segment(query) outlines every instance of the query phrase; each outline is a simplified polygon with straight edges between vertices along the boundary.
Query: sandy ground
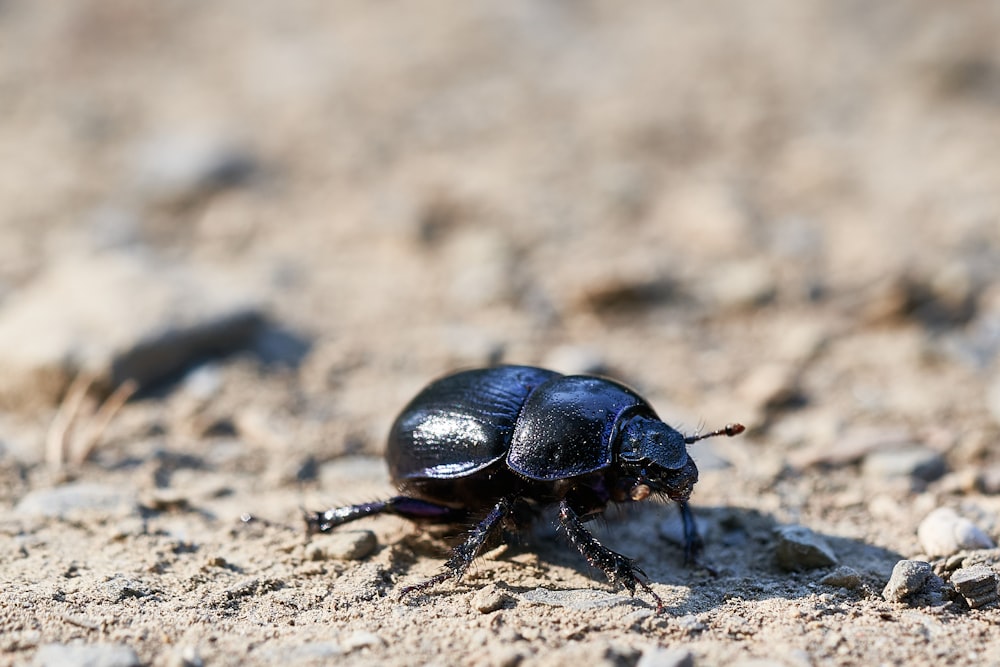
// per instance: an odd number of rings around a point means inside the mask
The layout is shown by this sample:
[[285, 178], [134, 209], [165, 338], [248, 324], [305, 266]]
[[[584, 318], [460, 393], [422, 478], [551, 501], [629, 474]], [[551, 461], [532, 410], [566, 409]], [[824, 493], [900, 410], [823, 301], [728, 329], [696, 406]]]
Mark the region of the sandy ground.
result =
[[[971, 665], [1000, 664], [1000, 610], [969, 607], [951, 577], [968, 564], [999, 571], [1000, 493], [1000, 41], [997, 3], [720, 2], [192, 2], [0, 1], [0, 329], [10, 332], [0, 353], [0, 664], [293, 665]], [[393, 494], [381, 457], [391, 419], [423, 384], [453, 369], [500, 362], [539, 364], [565, 372], [599, 370], [635, 386], [668, 422], [688, 432], [740, 420], [749, 427], [743, 437], [694, 445], [702, 474], [692, 499], [715, 574], [682, 565], [677, 509], [654, 503], [610, 513], [596, 535], [640, 563], [667, 609], [658, 616], [648, 596], [631, 598], [588, 567], [547, 515], [534, 532], [481, 558], [462, 582], [401, 600], [397, 589], [438, 572], [447, 543], [393, 516], [359, 522], [332, 536], [306, 537], [300, 511]], [[58, 454], [70, 378], [83, 369], [99, 378], [80, 410], [83, 427], [116, 381], [99, 349], [144, 340], [140, 322], [165, 322], [211, 292], [215, 317], [247, 299], [266, 319], [270, 343], [215, 350], [129, 400], [89, 445]], [[940, 589], [900, 603], [881, 594], [900, 559], [930, 561]], [[944, 507], [965, 518], [965, 545], [937, 549], [916, 531], [930, 511]], [[780, 528], [806, 526], [826, 559], [782, 561]]]

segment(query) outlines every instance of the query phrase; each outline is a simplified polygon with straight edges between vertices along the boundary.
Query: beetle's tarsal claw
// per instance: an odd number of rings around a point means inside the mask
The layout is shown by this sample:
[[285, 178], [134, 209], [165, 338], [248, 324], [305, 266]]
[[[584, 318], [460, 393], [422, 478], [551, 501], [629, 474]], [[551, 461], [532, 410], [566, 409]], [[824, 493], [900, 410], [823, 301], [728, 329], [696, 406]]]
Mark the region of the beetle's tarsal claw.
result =
[[461, 576], [460, 574], [449, 570], [441, 573], [421, 582], [400, 588], [399, 599], [401, 600], [413, 593], [425, 590], [433, 587], [453, 577], [457, 578]]
[[560, 503], [559, 519], [571, 541], [590, 564], [603, 570], [608, 579], [615, 586], [624, 586], [634, 598], [638, 586], [656, 601], [658, 614], [664, 610], [663, 600], [656, 594], [645, 580], [648, 578], [644, 571], [631, 559], [604, 546], [585, 528], [578, 515], [564, 498]]

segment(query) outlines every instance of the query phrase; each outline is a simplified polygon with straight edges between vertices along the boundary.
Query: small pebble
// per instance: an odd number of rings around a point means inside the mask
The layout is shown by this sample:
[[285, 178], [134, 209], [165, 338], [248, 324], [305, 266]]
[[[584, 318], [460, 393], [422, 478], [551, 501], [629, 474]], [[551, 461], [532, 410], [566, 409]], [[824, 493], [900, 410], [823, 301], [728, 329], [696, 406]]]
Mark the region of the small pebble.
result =
[[310, 554], [311, 560], [362, 560], [374, 552], [378, 544], [375, 534], [368, 530], [344, 530], [313, 536]]
[[894, 567], [890, 579], [882, 593], [884, 599], [891, 602], [901, 602], [916, 606], [923, 606], [941, 603], [943, 582], [933, 571], [933, 567], [929, 563], [921, 561], [901, 560]]
[[849, 590], [857, 590], [861, 587], [863, 582], [859, 573], [853, 568], [846, 566], [841, 566], [821, 578], [820, 583], [827, 586], [837, 587]]
[[636, 667], [693, 667], [694, 663], [694, 658], [692, 653], [688, 650], [680, 648], [672, 648], [656, 647], [650, 650], [644, 651]]
[[107, 599], [112, 602], [120, 602], [128, 598], [139, 598], [149, 596], [153, 591], [142, 582], [119, 575], [113, 577], [102, 585], [103, 592]]
[[979, 475], [976, 470], [965, 469], [964, 470], [954, 471], [947, 474], [939, 481], [937, 487], [942, 495], [965, 495], [976, 491], [979, 484]]
[[952, 572], [959, 569], [964, 566], [966, 558], [966, 554], [962, 553], [952, 555], [946, 558], [944, 562], [938, 566], [941, 569], [935, 571]]
[[[884, 449], [894, 448], [912, 442], [912, 436], [908, 431], [900, 429], [859, 427], [842, 433], [822, 434], [827, 437], [823, 437], [816, 445], [803, 448], [792, 453], [789, 461], [797, 467], [804, 468], [819, 465], [837, 467], [852, 464], [861, 460], [874, 452]], [[836, 441], [836, 447], [831, 446], [832, 441]]]
[[805, 526], [796, 525], [782, 527], [777, 530], [778, 542], [775, 552], [776, 559], [778, 566], [787, 571], [796, 571], [807, 570], [836, 565], [838, 561], [831, 547], [823, 538]]
[[998, 599], [998, 575], [990, 568], [983, 565], [978, 565], [960, 569], [954, 572], [951, 577], [951, 582], [954, 587], [966, 600], [972, 609], [995, 606]]
[[993, 465], [980, 471], [976, 479], [976, 487], [983, 493], [989, 495], [996, 495], [1000, 494], [1000, 465]]
[[136, 191], [152, 204], [173, 205], [188, 203], [227, 187], [243, 184], [257, 168], [257, 164], [245, 147], [223, 137], [190, 133], [179, 133], [153, 137], [137, 151], [134, 170]]
[[947, 557], [959, 551], [991, 548], [995, 545], [988, 535], [970, 521], [960, 516], [951, 508], [936, 508], [918, 526], [917, 535], [923, 550], [931, 557]]
[[911, 445], [906, 447], [875, 451], [867, 455], [864, 459], [862, 467], [863, 473], [868, 476], [888, 479], [897, 478], [912, 478], [928, 482], [938, 479], [946, 472], [945, 460], [939, 452], [921, 445]]
[[482, 613], [489, 613], [502, 608], [511, 598], [507, 593], [499, 589], [495, 585], [491, 584], [478, 590], [474, 595], [471, 602], [473, 608]]

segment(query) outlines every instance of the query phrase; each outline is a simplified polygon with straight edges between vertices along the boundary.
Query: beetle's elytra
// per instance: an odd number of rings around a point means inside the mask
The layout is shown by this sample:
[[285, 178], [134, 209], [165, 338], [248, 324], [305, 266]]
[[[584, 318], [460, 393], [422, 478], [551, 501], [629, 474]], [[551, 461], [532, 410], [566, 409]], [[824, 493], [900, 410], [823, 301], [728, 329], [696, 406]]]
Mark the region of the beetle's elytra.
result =
[[511, 365], [459, 372], [430, 383], [404, 408], [390, 431], [386, 455], [391, 477], [401, 494], [387, 500], [335, 508], [306, 515], [309, 532], [326, 532], [342, 524], [373, 514], [388, 513], [423, 522], [477, 524], [462, 544], [455, 548], [441, 575], [403, 589], [403, 594], [430, 587], [449, 578], [459, 579], [479, 553], [499, 540], [504, 529], [524, 529], [546, 506], [557, 505], [560, 524], [587, 561], [603, 570], [612, 584], [625, 586], [634, 596], [637, 585], [650, 594], [660, 610], [663, 604], [632, 560], [600, 544], [583, 523], [603, 513], [609, 502], [625, 503], [663, 495], [679, 503], [683, 520], [686, 562], [692, 560], [703, 547], [688, 501], [699, 474], [686, 445], [707, 437], [738, 434], [745, 429], [738, 423], [704, 435], [686, 437], [660, 420], [647, 402], [634, 391], [613, 380], [585, 375], [564, 376], [541, 368]]

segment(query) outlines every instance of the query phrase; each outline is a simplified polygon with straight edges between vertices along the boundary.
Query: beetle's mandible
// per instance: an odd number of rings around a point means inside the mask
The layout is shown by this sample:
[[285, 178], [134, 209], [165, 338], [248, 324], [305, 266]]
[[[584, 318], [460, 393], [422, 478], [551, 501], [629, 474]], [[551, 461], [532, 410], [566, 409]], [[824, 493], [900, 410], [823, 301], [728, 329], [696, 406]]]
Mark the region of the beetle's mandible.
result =
[[590, 564], [603, 570], [612, 584], [624, 586], [632, 595], [641, 586], [663, 610], [663, 605], [634, 561], [600, 544], [583, 523], [603, 513], [608, 503], [625, 503], [663, 495], [678, 503], [683, 521], [685, 561], [691, 562], [703, 547], [688, 501], [699, 474], [686, 446], [706, 437], [740, 434], [745, 428], [737, 423], [709, 433], [686, 437], [660, 420], [645, 399], [622, 384], [604, 378], [581, 375], [565, 376], [540, 368], [510, 365], [459, 372], [430, 383], [404, 409], [391, 428], [386, 454], [389, 472], [401, 495], [386, 500], [335, 508], [305, 515], [309, 532], [327, 532], [344, 523], [383, 512], [422, 522], [476, 524], [463, 543], [456, 547], [441, 574], [402, 590], [403, 594], [430, 587], [451, 578], [460, 579], [476, 556], [499, 541], [505, 529], [522, 530], [547, 506], [558, 505], [558, 520], [572, 542]]

